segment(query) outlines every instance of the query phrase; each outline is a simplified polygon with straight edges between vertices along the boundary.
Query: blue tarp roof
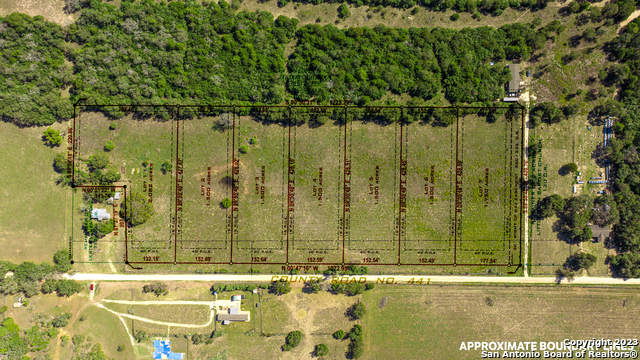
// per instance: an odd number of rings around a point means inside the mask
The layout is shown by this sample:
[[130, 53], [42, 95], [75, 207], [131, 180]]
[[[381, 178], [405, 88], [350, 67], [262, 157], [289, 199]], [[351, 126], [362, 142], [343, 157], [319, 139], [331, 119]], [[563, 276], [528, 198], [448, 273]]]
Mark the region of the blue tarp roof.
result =
[[175, 353], [171, 351], [170, 341], [153, 340], [153, 345], [155, 349], [153, 356], [154, 359], [162, 359], [179, 360], [183, 359], [184, 355], [183, 353]]

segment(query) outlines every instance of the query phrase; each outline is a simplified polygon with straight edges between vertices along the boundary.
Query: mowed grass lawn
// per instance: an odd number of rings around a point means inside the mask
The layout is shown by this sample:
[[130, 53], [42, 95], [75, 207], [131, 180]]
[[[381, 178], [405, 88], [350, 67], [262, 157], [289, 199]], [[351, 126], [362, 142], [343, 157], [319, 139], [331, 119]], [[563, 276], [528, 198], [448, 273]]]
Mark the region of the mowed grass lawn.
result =
[[[596, 288], [560, 287], [504, 287], [488, 286], [476, 287], [454, 286], [379, 286], [375, 289], [364, 293], [363, 298], [367, 307], [367, 314], [363, 325], [366, 348], [364, 359], [478, 359], [480, 351], [459, 351], [461, 342], [477, 341], [561, 341], [565, 339], [608, 338], [612, 339], [633, 336], [640, 332], [640, 323], [634, 320], [640, 315], [640, 297], [637, 288], [627, 287]], [[382, 297], [389, 297], [383, 309], [379, 305]], [[487, 296], [494, 300], [493, 307], [486, 304]]]
[[[46, 127], [20, 128], [10, 123], [0, 122], [0, 158], [2, 162], [0, 169], [0, 178], [3, 179], [0, 193], [3, 199], [0, 209], [0, 259], [19, 263], [23, 261], [50, 262], [55, 252], [66, 247], [65, 205], [69, 199], [70, 189], [55, 185], [59, 174], [55, 173], [52, 166], [55, 155], [66, 151], [64, 146], [52, 148], [45, 145], [41, 139]], [[57, 130], [65, 130], [67, 125], [55, 123], [52, 127]]]
[[129, 314], [129, 310], [133, 310], [133, 315], [159, 322], [168, 322], [184, 324], [202, 325], [206, 324], [209, 320], [210, 307], [206, 305], [133, 305], [105, 302], [103, 305], [107, 308], [120, 313]]

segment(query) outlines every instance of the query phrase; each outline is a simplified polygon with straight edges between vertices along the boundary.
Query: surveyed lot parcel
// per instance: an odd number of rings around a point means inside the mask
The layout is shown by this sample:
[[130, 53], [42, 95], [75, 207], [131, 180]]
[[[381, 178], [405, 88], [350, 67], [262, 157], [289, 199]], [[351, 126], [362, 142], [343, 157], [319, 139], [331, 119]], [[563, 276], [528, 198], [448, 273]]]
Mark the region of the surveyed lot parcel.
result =
[[[114, 120], [79, 107], [74, 123], [73, 159], [77, 170], [92, 156], [104, 152], [121, 177], [115, 184], [75, 183], [72, 207], [74, 230], [72, 244], [75, 262], [119, 261], [134, 264], [218, 264], [223, 265], [268, 264], [317, 270], [354, 264], [447, 268], [467, 272], [494, 266], [513, 273], [521, 266], [521, 222], [522, 120], [520, 115], [496, 116], [490, 121], [479, 115], [460, 115], [453, 109], [452, 125], [442, 126], [403, 122], [403, 108], [370, 109], [320, 106], [290, 108], [274, 107], [249, 108], [198, 108], [194, 117], [181, 116], [178, 109], [170, 120], [135, 119], [129, 115]], [[117, 222], [117, 231], [91, 244], [81, 231], [88, 192], [105, 196], [92, 196], [93, 208], [104, 208]], [[141, 194], [153, 207], [153, 215], [143, 224], [129, 227], [118, 214], [131, 194]], [[349, 121], [336, 121], [325, 115], [341, 111]], [[107, 140], [115, 145], [111, 151], [104, 150]], [[115, 192], [121, 193], [121, 199], [110, 200]]]

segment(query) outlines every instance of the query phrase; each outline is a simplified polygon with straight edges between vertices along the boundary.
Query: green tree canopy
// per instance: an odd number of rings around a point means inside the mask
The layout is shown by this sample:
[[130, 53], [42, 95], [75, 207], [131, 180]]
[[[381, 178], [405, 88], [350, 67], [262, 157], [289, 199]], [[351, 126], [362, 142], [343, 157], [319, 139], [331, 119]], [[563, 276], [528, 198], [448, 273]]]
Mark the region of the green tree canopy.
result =
[[46, 142], [51, 146], [60, 146], [62, 142], [62, 138], [59, 130], [54, 130], [53, 128], [49, 127], [44, 131], [44, 137]]
[[589, 269], [597, 261], [597, 257], [595, 255], [589, 254], [583, 251], [576, 253], [571, 256], [567, 259], [567, 267], [575, 271], [582, 269]]
[[350, 319], [355, 320], [363, 318], [366, 313], [366, 308], [364, 304], [365, 303], [358, 302], [350, 307], [347, 311], [347, 315]]
[[303, 334], [299, 331], [293, 331], [288, 333], [285, 339], [285, 345], [282, 346], [282, 350], [285, 351], [289, 351], [299, 345], [302, 339]]
[[609, 258], [609, 263], [614, 271], [618, 273], [621, 276], [629, 278], [640, 278], [640, 253], [623, 253], [625, 254], [614, 255]]
[[139, 192], [134, 191], [125, 199], [124, 204], [120, 211], [120, 216], [125, 219], [126, 219], [130, 226], [136, 226], [145, 223], [154, 213], [153, 204], [147, 201], [146, 196]]
[[290, 292], [291, 290], [291, 286], [289, 282], [287, 281], [276, 281], [272, 282], [269, 288], [270, 292], [271, 292], [277, 295], [282, 295]]
[[[51, 125], [57, 120], [68, 120], [72, 115], [72, 106], [70, 100], [61, 97], [61, 90], [72, 83], [72, 67], [65, 64], [64, 52], [66, 47], [64, 33], [59, 25], [47, 21], [41, 16], [32, 17], [17, 12], [1, 18], [2, 29], [0, 33], [0, 46], [4, 56], [0, 56], [0, 69], [4, 69], [0, 83], [0, 93], [2, 97], [0, 104], [0, 116], [11, 120], [20, 125]], [[48, 140], [53, 145], [61, 145], [60, 131], [52, 131]]]
[[54, 254], [53, 261], [55, 265], [55, 270], [59, 272], [66, 272], [70, 270], [71, 270], [72, 266], [70, 262], [70, 258], [68, 250], [59, 250]]
[[319, 344], [315, 346], [315, 355], [319, 357], [322, 357], [328, 355], [329, 351], [329, 349], [327, 345], [325, 344]]

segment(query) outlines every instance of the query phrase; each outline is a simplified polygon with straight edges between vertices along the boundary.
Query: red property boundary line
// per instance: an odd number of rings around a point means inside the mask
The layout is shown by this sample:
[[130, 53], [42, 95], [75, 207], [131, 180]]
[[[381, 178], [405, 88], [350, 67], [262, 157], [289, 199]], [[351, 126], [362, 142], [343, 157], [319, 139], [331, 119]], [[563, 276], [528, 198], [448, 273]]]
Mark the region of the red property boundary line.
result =
[[[103, 188], [115, 190], [118, 189], [123, 189], [124, 194], [122, 203], [126, 219], [127, 213], [127, 208], [126, 204], [127, 194], [127, 185], [77, 185], [72, 188], [84, 189], [89, 188]], [[124, 225], [125, 249], [125, 264], [131, 264], [128, 260], [128, 226], [127, 221], [124, 221]], [[70, 243], [71, 254], [71, 259], [70, 263], [73, 264], [76, 262], [73, 259], [73, 233]]]
[[[286, 262], [233, 262], [234, 213], [237, 209], [237, 201], [232, 203], [231, 220], [230, 262], [177, 262], [178, 220], [178, 205], [176, 200], [174, 224], [174, 262], [128, 261], [128, 227], [125, 231], [125, 263], [135, 269], [131, 264], [174, 264], [231, 265], [252, 265], [256, 264], [267, 265], [317, 266], [356, 265], [414, 266], [418, 265], [427, 266], [466, 266], [517, 267], [510, 273], [514, 273], [522, 266], [523, 224], [528, 209], [524, 209], [525, 201], [521, 189], [520, 194], [520, 260], [518, 264], [510, 264], [511, 260], [506, 264], [457, 264], [457, 210], [455, 215], [454, 248], [454, 263], [401, 263], [402, 222], [402, 205], [399, 206], [398, 223], [399, 236], [398, 241], [398, 263], [345, 263], [345, 204], [343, 199], [342, 238], [343, 236], [342, 263], [334, 262], [289, 262], [289, 204], [287, 204], [287, 237]], [[102, 186], [98, 185], [75, 185], [76, 154], [78, 150], [77, 115], [76, 107], [87, 107], [91, 108], [108, 107], [120, 107], [121, 111], [130, 112], [139, 107], [178, 108], [175, 115], [176, 127], [176, 163], [180, 160], [179, 145], [180, 108], [196, 108], [200, 109], [233, 108], [232, 160], [236, 171], [235, 137], [235, 118], [237, 107], [246, 107], [253, 108], [253, 106], [221, 105], [146, 105], [142, 104], [112, 105], [89, 104], [85, 103], [86, 99], [82, 99], [74, 104], [73, 134], [71, 151], [72, 171], [72, 188], [93, 187], [119, 187], [111, 185]], [[458, 159], [459, 135], [459, 109], [512, 109], [508, 107], [461, 107], [375, 106], [371, 106], [375, 108], [400, 109], [400, 171], [402, 171], [404, 158], [403, 147], [404, 136], [403, 129], [405, 125], [404, 117], [406, 110], [414, 108], [447, 109], [456, 109], [456, 163]], [[260, 105], [255, 107], [268, 108], [289, 108], [289, 145], [287, 167], [291, 154], [291, 109], [312, 107], [333, 108], [344, 109], [346, 122], [348, 109], [363, 109], [368, 107], [363, 107], [344, 105], [293, 105]], [[526, 108], [517, 103], [521, 110], [520, 157], [521, 177], [524, 170], [524, 149], [522, 149], [525, 121], [524, 122]], [[345, 166], [347, 161], [346, 148], [346, 140], [347, 132], [345, 123], [344, 154]], [[232, 170], [232, 184], [237, 185], [236, 172]], [[178, 194], [178, 176], [176, 176], [176, 199]], [[290, 201], [289, 185], [287, 185], [287, 201]], [[125, 188], [125, 201], [127, 195], [126, 186], [119, 186]], [[343, 180], [347, 179], [343, 169]], [[399, 185], [402, 189], [402, 178]], [[290, 175], [288, 170], [288, 181]]]

